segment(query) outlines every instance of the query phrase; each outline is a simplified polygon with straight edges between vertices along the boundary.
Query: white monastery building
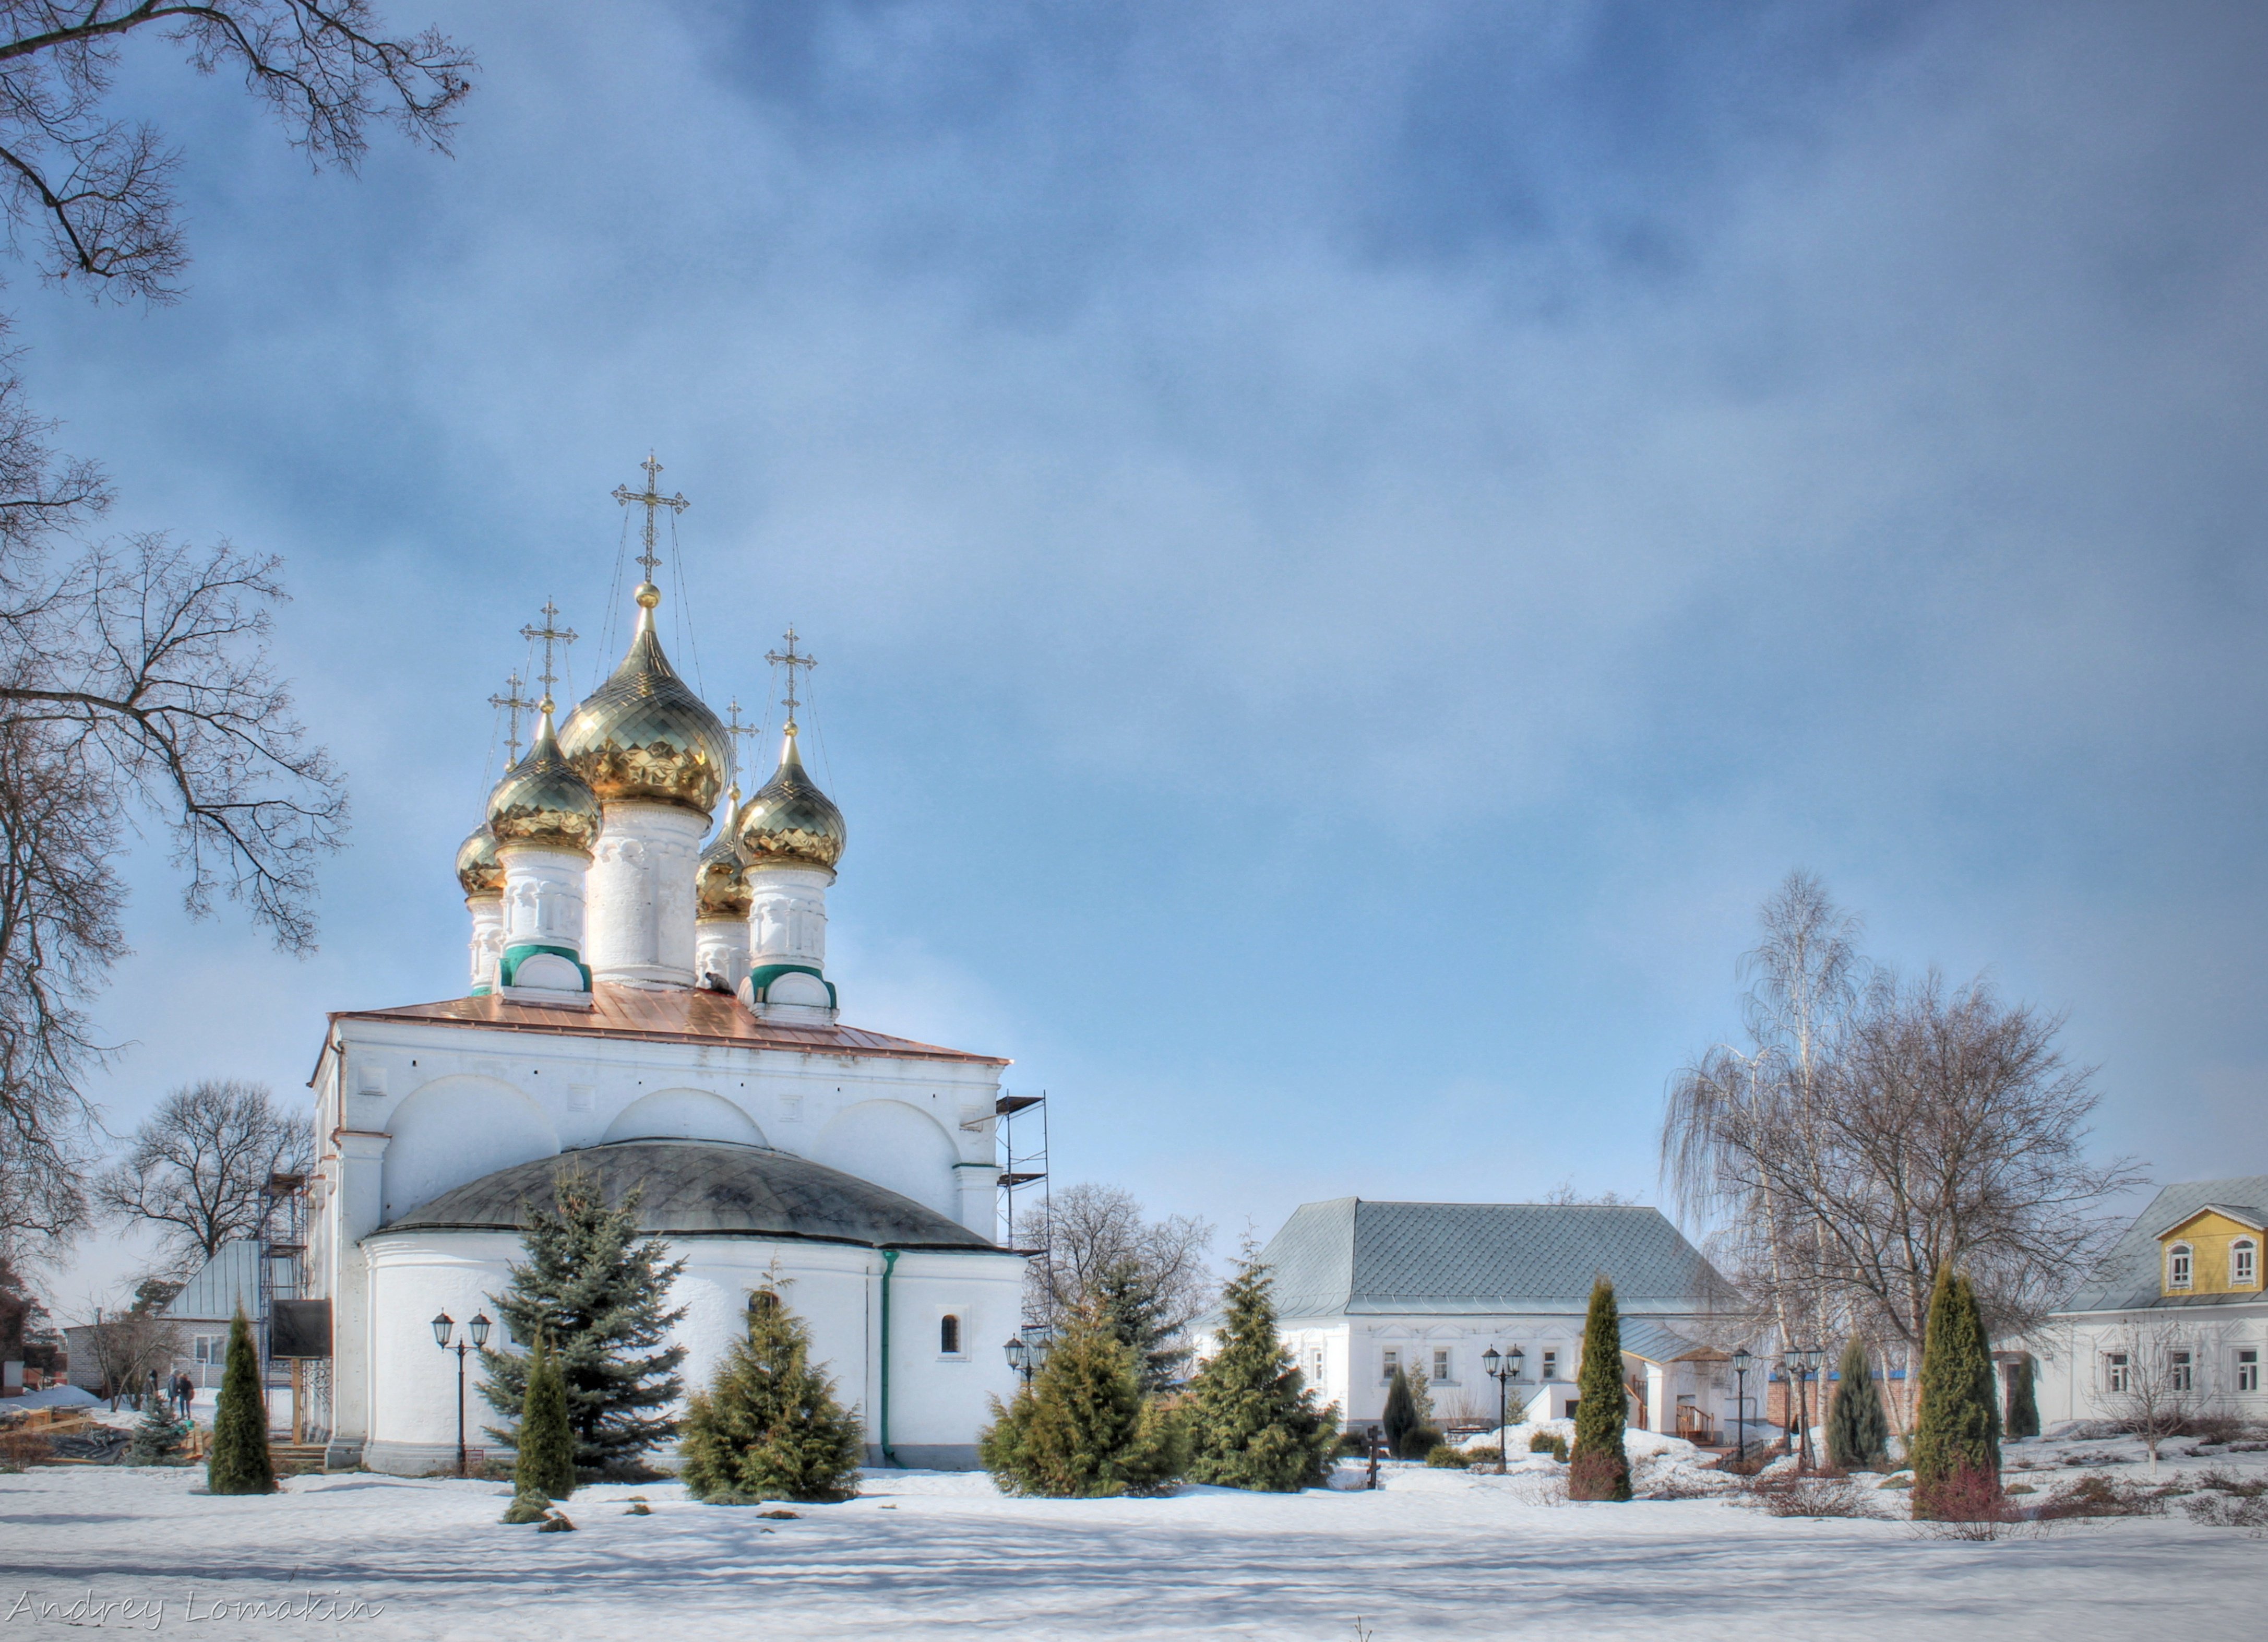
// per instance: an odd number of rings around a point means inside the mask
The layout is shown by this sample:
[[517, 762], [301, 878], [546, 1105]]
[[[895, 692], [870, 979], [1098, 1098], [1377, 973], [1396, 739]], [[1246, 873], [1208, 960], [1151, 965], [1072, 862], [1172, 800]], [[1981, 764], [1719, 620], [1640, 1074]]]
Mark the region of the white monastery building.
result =
[[[998, 1342], [1018, 1329], [1023, 1260], [993, 1241], [998, 1170], [993, 1129], [1004, 1061], [844, 1025], [826, 961], [827, 897], [845, 846], [844, 820], [799, 759], [793, 632], [789, 634], [787, 718], [776, 771], [744, 806], [727, 794], [731, 733], [670, 666], [656, 631], [654, 511], [684, 503], [658, 495], [651, 460], [644, 494], [615, 493], [647, 509], [635, 633], [617, 669], [555, 729], [548, 608], [543, 700], [532, 747], [504, 775], [455, 864], [471, 918], [470, 967], [461, 998], [332, 1014], [313, 1082], [321, 1153], [308, 1194], [307, 1293], [331, 1304], [333, 1355], [327, 1384], [312, 1387], [307, 1423], [328, 1434], [331, 1462], [413, 1474], [454, 1463], [459, 1419], [456, 1366], [436, 1346], [431, 1320], [496, 1313], [527, 1204], [549, 1204], [555, 1172], [575, 1168], [598, 1179], [611, 1203], [640, 1188], [639, 1223], [688, 1263], [673, 1292], [688, 1388], [702, 1387], [744, 1325], [751, 1292], [772, 1285], [812, 1328], [815, 1353], [866, 1427], [870, 1462], [970, 1466], [990, 1396], [1014, 1390]], [[496, 1417], [474, 1391], [471, 1430]]]
[[[1265, 1247], [1282, 1339], [1310, 1386], [1337, 1406], [1349, 1430], [1379, 1423], [1396, 1368], [1423, 1373], [1439, 1419], [1493, 1425], [1499, 1388], [1483, 1370], [1487, 1351], [1517, 1368], [1504, 1391], [1534, 1419], [1567, 1417], [1575, 1402], [1587, 1305], [1594, 1281], [1603, 1276], [1615, 1284], [1622, 1334], [1627, 1418], [1646, 1429], [1708, 1442], [1740, 1415], [1727, 1350], [1704, 1342], [1724, 1331], [1728, 1285], [1658, 1209], [1634, 1204], [1387, 1203], [1352, 1197], [1302, 1204]], [[1761, 1368], [1749, 1376], [1749, 1418], [1764, 1389]]]
[[2048, 1325], [2029, 1341], [2039, 1356], [2036, 1395], [2043, 1421], [2131, 1417], [2140, 1398], [2167, 1408], [2257, 1419], [2268, 1409], [2263, 1367], [2268, 1365], [2268, 1292], [2264, 1292], [2264, 1254], [2268, 1252], [2268, 1175], [2168, 1184], [2131, 1226], [2085, 1285], [2051, 1314]]

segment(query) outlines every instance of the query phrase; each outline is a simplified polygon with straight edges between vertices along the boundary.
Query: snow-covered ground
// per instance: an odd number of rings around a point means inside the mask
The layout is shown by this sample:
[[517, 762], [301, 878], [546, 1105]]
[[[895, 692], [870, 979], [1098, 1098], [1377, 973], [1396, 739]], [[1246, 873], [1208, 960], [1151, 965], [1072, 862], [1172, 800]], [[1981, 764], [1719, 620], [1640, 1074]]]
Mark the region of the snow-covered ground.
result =
[[[1394, 1642], [1417, 1637], [1722, 1638], [1779, 1634], [2085, 1638], [2250, 1634], [2268, 1601], [2268, 1542], [2183, 1514], [2061, 1524], [2043, 1534], [1977, 1544], [1930, 1538], [1904, 1521], [1777, 1518], [1727, 1497], [1572, 1506], [1558, 1498], [1550, 1462], [1529, 1459], [1507, 1477], [1395, 1466], [1380, 1491], [1261, 1496], [1197, 1488], [1165, 1499], [1066, 1502], [1002, 1498], [981, 1476], [873, 1472], [860, 1498], [780, 1521], [692, 1502], [674, 1484], [592, 1487], [564, 1506], [578, 1531], [548, 1535], [498, 1523], [507, 1491], [497, 1484], [343, 1475], [295, 1479], [276, 1498], [210, 1498], [200, 1471], [51, 1467], [0, 1477], [0, 1636], [70, 1628], [188, 1629], [385, 1638], [688, 1642], [698, 1638], [865, 1638], [1004, 1633], [1024, 1638], [1225, 1636], [1308, 1638]], [[2146, 1481], [2135, 1444], [2014, 1444], [2011, 1474], [2045, 1488], [2088, 1471]], [[2169, 1459], [2161, 1482], [2215, 1468], [2236, 1476], [2268, 1476], [2268, 1454]], [[1642, 1479], [1694, 1469], [1668, 1450], [1640, 1468]], [[242, 1602], [282, 1604], [291, 1618], [237, 1613]], [[1903, 1510], [1903, 1494], [1870, 1489], [1885, 1510]], [[625, 1514], [632, 1493], [652, 1501], [652, 1515]]]

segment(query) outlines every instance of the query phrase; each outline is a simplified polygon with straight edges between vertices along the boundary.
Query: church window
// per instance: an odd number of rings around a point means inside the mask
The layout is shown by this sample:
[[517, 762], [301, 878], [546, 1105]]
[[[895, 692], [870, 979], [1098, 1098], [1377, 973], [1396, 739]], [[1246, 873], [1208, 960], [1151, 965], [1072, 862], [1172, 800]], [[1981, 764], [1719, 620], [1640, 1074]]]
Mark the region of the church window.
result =
[[2129, 1392], [2132, 1383], [2130, 1354], [2123, 1351], [2111, 1351], [2104, 1355], [2104, 1385], [2107, 1391], [2116, 1394]]
[[2235, 1388], [2241, 1392], [2257, 1392], [2260, 1388], [2260, 1351], [2256, 1348], [2242, 1348], [2235, 1352]]
[[2230, 1258], [2230, 1280], [2233, 1285], [2251, 1285], [2257, 1283], [2257, 1246], [2252, 1240], [2242, 1239], [2232, 1244]]
[[2192, 1250], [2188, 1244], [2175, 1244], [2167, 1252], [2167, 1286], [2175, 1289], [2187, 1289], [2192, 1285]]
[[939, 1332], [939, 1352], [945, 1355], [959, 1355], [961, 1350], [961, 1319], [956, 1314], [947, 1314], [940, 1319]]

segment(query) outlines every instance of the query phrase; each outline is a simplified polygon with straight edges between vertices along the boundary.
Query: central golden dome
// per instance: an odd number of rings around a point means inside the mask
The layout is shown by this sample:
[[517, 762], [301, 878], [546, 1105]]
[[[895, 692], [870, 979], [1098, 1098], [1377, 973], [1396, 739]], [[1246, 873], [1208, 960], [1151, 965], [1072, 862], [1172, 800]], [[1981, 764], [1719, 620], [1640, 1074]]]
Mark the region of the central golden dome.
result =
[[724, 725], [671, 667], [655, 632], [653, 613], [659, 591], [648, 582], [636, 590], [640, 612], [627, 654], [614, 674], [577, 708], [559, 731], [560, 749], [602, 801], [641, 800], [677, 804], [706, 815], [712, 812], [726, 780], [731, 751]]

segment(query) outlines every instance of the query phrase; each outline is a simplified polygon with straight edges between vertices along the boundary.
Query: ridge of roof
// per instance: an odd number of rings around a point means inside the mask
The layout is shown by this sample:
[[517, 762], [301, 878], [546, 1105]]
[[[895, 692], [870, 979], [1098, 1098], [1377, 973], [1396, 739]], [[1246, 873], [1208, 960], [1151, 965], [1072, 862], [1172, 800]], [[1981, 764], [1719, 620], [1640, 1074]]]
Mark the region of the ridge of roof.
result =
[[593, 988], [593, 1007], [586, 1011], [520, 1003], [492, 994], [377, 1009], [331, 1011], [328, 1020], [385, 1021], [525, 1032], [543, 1035], [682, 1042], [822, 1055], [938, 1060], [998, 1066], [1013, 1064], [1006, 1058], [954, 1049], [836, 1023], [806, 1024], [760, 1020], [733, 996], [693, 988], [647, 990], [600, 983]]

